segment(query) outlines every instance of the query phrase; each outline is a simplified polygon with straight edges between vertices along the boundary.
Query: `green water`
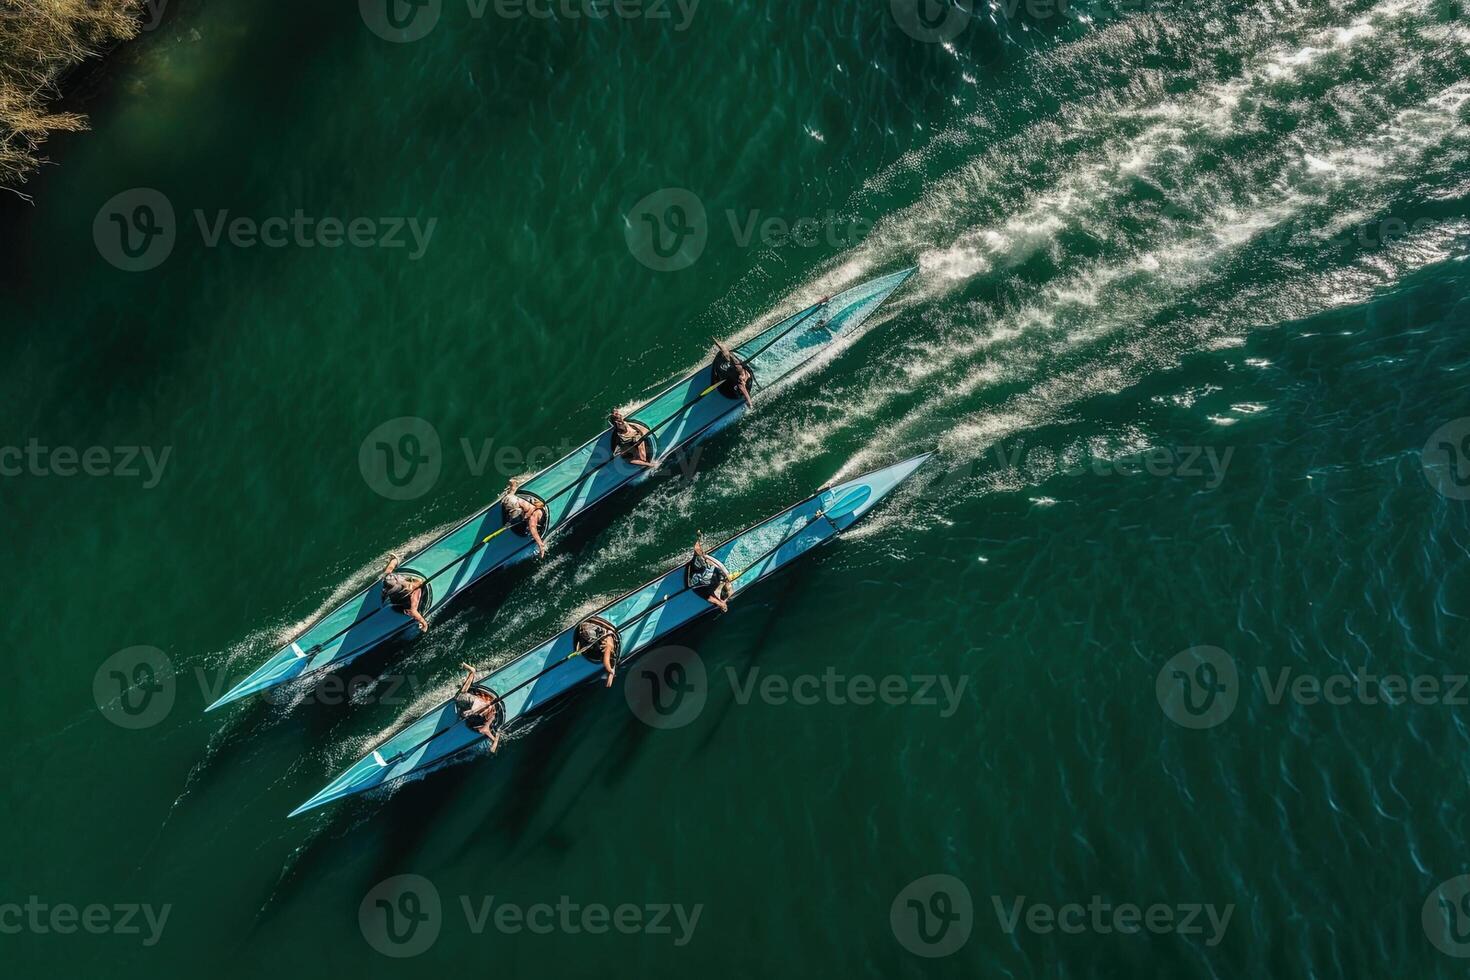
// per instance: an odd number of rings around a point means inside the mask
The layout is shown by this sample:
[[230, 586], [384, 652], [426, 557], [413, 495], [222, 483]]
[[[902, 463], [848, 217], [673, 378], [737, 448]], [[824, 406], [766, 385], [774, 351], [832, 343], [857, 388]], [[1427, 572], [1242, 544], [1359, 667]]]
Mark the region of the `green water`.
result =
[[[1440, 884], [1470, 871], [1466, 659], [1470, 531], [1452, 468], [1426, 471], [1422, 449], [1466, 435], [1470, 300], [1470, 24], [1456, 0], [1158, 4], [1147, 14], [1072, 4], [1067, 17], [981, 16], [946, 45], [915, 40], [882, 4], [701, 3], [690, 22], [479, 17], [452, 2], [424, 40], [389, 44], [348, 4], [178, 3], [87, 81], [94, 132], [57, 141], [30, 205], [3, 202], [3, 446], [89, 447], [150, 449], [160, 474], [64, 476], [29, 465], [0, 481], [0, 510], [12, 556], [5, 824], [0, 903], [169, 907], [161, 934], [65, 934], [0, 914], [0, 951], [29, 976], [337, 975], [395, 968], [364, 937], [378, 883], [405, 873], [428, 878], [444, 903], [438, 938], [405, 968], [576, 976], [1459, 976], [1464, 963], [1434, 947], [1420, 912]], [[710, 334], [739, 335], [843, 285], [911, 264], [922, 269], [853, 346], [708, 445], [695, 476], [656, 480], [589, 517], [540, 563], [514, 571], [440, 618], [422, 642], [343, 672], [360, 690], [301, 688], [204, 717], [201, 707], [381, 560], [482, 506], [512, 469], [474, 464], [482, 449], [559, 447], [702, 357]], [[283, 815], [451, 683], [460, 660], [496, 664], [671, 563], [699, 530], [723, 535], [782, 508], [834, 476], [939, 447], [922, 487], [678, 640], [709, 666], [708, 705], [687, 728], [657, 732], [633, 718], [619, 693], [590, 692], [486, 758], [302, 820]], [[434, 228], [425, 248], [209, 245], [197, 219], [293, 217], [396, 219]], [[504, 905], [699, 906], [693, 933], [476, 930], [464, 909]], [[827, 673], [964, 683], [955, 705], [743, 699], [752, 672], [791, 679]], [[422, 417], [441, 438], [441, 473], [415, 500], [388, 500], [363, 477], [358, 450], [377, 425]], [[171, 254], [147, 272], [115, 269], [92, 226], [110, 198], [142, 186], [162, 192], [178, 219]], [[668, 188], [692, 190], [707, 211], [703, 249], [683, 271], [654, 271], [630, 249], [624, 216]], [[1174, 655], [1194, 646], [1220, 648], [1238, 670], [1233, 713], [1207, 730], [1176, 725], [1155, 688]], [[172, 663], [173, 705], [154, 725], [128, 731], [98, 710], [93, 682], [111, 655], [154, 646]], [[935, 873], [962, 881], [974, 913], [968, 938], [949, 956], [918, 957], [889, 912], [911, 883]], [[1053, 929], [1003, 921], [1022, 904], [1230, 908], [1224, 931]], [[1395, 704], [1273, 696], [1282, 671], [1312, 680], [1365, 671], [1441, 681], [1444, 696]], [[769, 218], [827, 225], [806, 242], [746, 239], [742, 229]]]

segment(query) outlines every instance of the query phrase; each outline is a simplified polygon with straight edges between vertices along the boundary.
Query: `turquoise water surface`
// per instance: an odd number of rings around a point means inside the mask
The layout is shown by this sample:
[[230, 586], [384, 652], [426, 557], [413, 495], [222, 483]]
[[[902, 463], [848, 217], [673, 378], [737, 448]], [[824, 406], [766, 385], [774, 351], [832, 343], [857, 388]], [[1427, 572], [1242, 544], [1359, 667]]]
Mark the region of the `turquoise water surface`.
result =
[[[72, 96], [94, 129], [49, 144], [54, 165], [0, 207], [8, 355], [0, 367], [0, 510], [10, 545], [13, 690], [0, 730], [12, 750], [3, 797], [12, 842], [0, 871], [0, 950], [27, 976], [304, 976], [424, 969], [569, 976], [1017, 977], [1458, 976], [1470, 951], [1470, 719], [1467, 654], [1470, 463], [1470, 14], [1459, 0], [1006, 4], [946, 11], [905, 4], [714, 2], [594, 19], [575, 6], [395, 5], [311, 3], [173, 2], [157, 25], [77, 79]], [[744, 337], [832, 291], [912, 264], [920, 270], [845, 349], [759, 401], [753, 415], [554, 541], [549, 557], [517, 568], [436, 617], [429, 635], [328, 678], [204, 716], [201, 709], [314, 618], [371, 580], [387, 552], [420, 545], [494, 498], [509, 475], [546, 463], [705, 358], [711, 336]], [[851, 532], [675, 639], [705, 668], [701, 707], [675, 729], [646, 724], [621, 691], [591, 690], [479, 759], [288, 822], [285, 814], [458, 681], [461, 661], [496, 666], [680, 559], [698, 531], [722, 539], [833, 480], [937, 447], [922, 477]]]

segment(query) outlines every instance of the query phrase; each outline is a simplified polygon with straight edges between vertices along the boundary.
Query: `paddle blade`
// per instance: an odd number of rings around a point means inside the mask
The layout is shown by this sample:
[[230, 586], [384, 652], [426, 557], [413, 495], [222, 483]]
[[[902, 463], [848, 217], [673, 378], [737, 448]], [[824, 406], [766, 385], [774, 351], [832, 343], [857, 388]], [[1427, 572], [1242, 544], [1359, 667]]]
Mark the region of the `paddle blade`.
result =
[[870, 498], [872, 491], [868, 485], [862, 484], [848, 489], [829, 505], [825, 510], [825, 514], [829, 519], [834, 520], [847, 516], [860, 507]]
[[925, 453], [902, 462], [894, 464], [852, 479], [828, 490], [834, 500], [827, 511], [827, 516], [838, 530], [842, 530], [863, 517], [870, 510], [895, 490], [919, 468], [933, 453]]

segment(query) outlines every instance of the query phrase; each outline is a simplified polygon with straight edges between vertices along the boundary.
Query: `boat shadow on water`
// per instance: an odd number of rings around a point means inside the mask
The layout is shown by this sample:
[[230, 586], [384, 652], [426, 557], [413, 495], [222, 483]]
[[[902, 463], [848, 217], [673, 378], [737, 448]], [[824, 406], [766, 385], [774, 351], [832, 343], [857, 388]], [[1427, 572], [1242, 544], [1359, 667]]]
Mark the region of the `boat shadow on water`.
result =
[[[621, 691], [590, 684], [541, 715], [531, 730], [503, 745], [499, 756], [490, 756], [482, 750], [413, 779], [342, 804], [300, 853], [288, 876], [275, 887], [273, 908], [286, 907], [305, 882], [342, 865], [344, 858], [364, 859], [359, 882], [363, 891], [393, 875], [436, 868], [471, 853], [482, 870], [518, 851], [545, 849], [560, 854], [573, 850], [583, 838], [582, 809], [594, 784], [611, 791], [629, 779], [648, 738], [661, 734], [630, 712]], [[760, 617], [750, 630], [749, 654], [734, 654], [746, 668], [761, 658], [769, 640], [776, 636], [788, 598], [783, 591], [745, 605], [746, 614]], [[699, 757], [712, 750], [735, 699], [725, 696], [699, 721], [690, 753]], [[706, 618], [674, 634], [674, 640], [697, 651], [721, 622]], [[379, 845], [364, 854], [362, 829], [370, 827]]]
[[[474, 853], [478, 868], [493, 868], [493, 862], [529, 845], [546, 846], [560, 853], [573, 845], [576, 833], [567, 827], [566, 811], [547, 821], [544, 816], [548, 791], [567, 774], [560, 766], [570, 743], [585, 734], [585, 719], [579, 711], [554, 711], [525, 739], [501, 747], [515, 754], [493, 757], [479, 751], [415, 778], [342, 803], [327, 815], [310, 840], [303, 845], [289, 871], [272, 891], [271, 914], [290, 906], [306, 884], [349, 863], [357, 865], [360, 890], [365, 892], [383, 879], [407, 872], [431, 874], [433, 869], [454, 862], [456, 855]], [[550, 825], [538, 840], [527, 840], [528, 830], [540, 821]], [[580, 786], [570, 794], [574, 802], [584, 792]], [[369, 838], [379, 843], [369, 850], [363, 846]], [[452, 837], [446, 836], [455, 828], [462, 828]]]
[[390, 666], [403, 652], [409, 641], [400, 640], [371, 651], [345, 666], [317, 674], [266, 692], [236, 707], [236, 712], [219, 731], [221, 736], [208, 754], [208, 765], [198, 777], [203, 785], [237, 771], [237, 762], [251, 753], [260, 751], [266, 737], [304, 737], [313, 744], [335, 728], [358, 701], [382, 703], [376, 692], [391, 677]]
[[[791, 597], [788, 590], [772, 590], [772, 596], [763, 602], [758, 612], [747, 607], [746, 611], [761, 616], [761, 621], [754, 631], [754, 639], [748, 649], [719, 664], [705, 664], [711, 678], [709, 685], [709, 704], [702, 719], [701, 733], [690, 754], [700, 758], [714, 748], [714, 744], [731, 710], [736, 703], [732, 692], [726, 691], [716, 704], [715, 694], [720, 688], [712, 681], [716, 670], [726, 667], [748, 670], [755, 668], [763, 658], [769, 640], [777, 636], [782, 618], [781, 610]], [[716, 623], [707, 621], [697, 627], [702, 631], [711, 629]], [[697, 637], [691, 635], [690, 643], [697, 651]]]
[[[313, 842], [308, 843], [290, 878], [319, 865], [339, 866], [336, 845], [351, 836], [359, 856], [364, 838], [382, 835], [383, 844], [370, 862], [365, 876], [373, 881], [415, 865], [436, 866], [450, 855], [472, 851], [481, 859], [496, 860], [515, 850], [546, 848], [560, 854], [576, 846], [583, 829], [578, 815], [594, 785], [611, 792], [631, 777], [649, 736], [674, 734], [656, 730], [629, 710], [623, 690], [587, 683], [540, 714], [535, 723], [503, 744], [500, 755], [492, 757], [482, 748], [414, 778], [339, 805]], [[744, 636], [727, 655], [749, 668], [775, 636], [791, 596], [783, 590], [766, 590], [739, 603], [729, 616], [747, 620], [737, 634]], [[688, 733], [685, 751], [701, 757], [715, 747], [716, 733], [723, 727], [734, 700], [722, 689], [723, 696], [711, 698], [711, 709]], [[669, 635], [670, 643], [697, 649], [730, 619], [709, 615]], [[300, 723], [319, 739], [335, 724], [341, 704], [329, 712], [313, 712], [314, 721]], [[370, 663], [344, 673], [345, 682], [371, 681]], [[630, 683], [639, 660], [626, 664], [620, 683]], [[368, 835], [353, 832], [366, 824], [380, 825]], [[705, 663], [710, 677], [715, 677], [715, 664]]]
[[[282, 914], [295, 914], [290, 910], [310, 884], [341, 872], [345, 865], [361, 865], [357, 886], [363, 895], [382, 880], [401, 873], [425, 873], [433, 870], [417, 860], [422, 846], [452, 808], [454, 792], [417, 795], [408, 805], [386, 805], [381, 797], [365, 797], [330, 813], [295, 853], [288, 867], [273, 885], [256, 923], [257, 927]], [[363, 848], [364, 838], [359, 829], [381, 835], [383, 846], [371, 852]]]

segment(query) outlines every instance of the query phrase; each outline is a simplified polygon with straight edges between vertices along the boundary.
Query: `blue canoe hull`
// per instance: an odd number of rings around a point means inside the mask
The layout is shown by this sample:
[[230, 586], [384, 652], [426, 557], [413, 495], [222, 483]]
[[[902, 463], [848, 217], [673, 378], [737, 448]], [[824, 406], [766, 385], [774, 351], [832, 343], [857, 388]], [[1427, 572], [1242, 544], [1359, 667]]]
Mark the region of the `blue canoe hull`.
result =
[[[205, 710], [209, 711], [315, 672], [340, 667], [375, 648], [418, 633], [413, 620], [385, 604], [377, 581], [317, 620]], [[735, 349], [753, 367], [758, 391], [769, 388], [793, 375], [842, 338], [851, 336], [916, 270], [911, 268], [860, 284], [782, 320]], [[507, 530], [499, 502], [487, 506], [403, 561], [403, 568], [430, 580], [432, 613], [492, 573], [533, 556], [535, 546], [521, 530]], [[545, 533], [555, 532], [623, 488], [647, 476], [647, 471], [613, 457], [610, 430], [605, 431], [524, 482], [522, 491], [545, 501], [550, 511]], [[653, 436], [654, 458], [661, 462], [689, 448], [740, 417], [746, 411], [743, 400], [712, 390], [713, 367], [707, 366], [671, 385], [627, 416], [648, 428]]]
[[[835, 485], [732, 537], [711, 552], [736, 577], [732, 587], [737, 596], [852, 525], [893, 491], [933, 454], [926, 454]], [[486, 741], [458, 718], [452, 699], [447, 699], [390, 737], [290, 814], [295, 815], [436, 767]], [[601, 664], [575, 655], [575, 624], [476, 681], [502, 696], [502, 730], [542, 710], [559, 699], [604, 677]], [[619, 628], [621, 664], [625, 665], [672, 632], [712, 612], [714, 608], [687, 588], [683, 564], [592, 613]], [[840, 515], [829, 519], [824, 513], [841, 500]]]

